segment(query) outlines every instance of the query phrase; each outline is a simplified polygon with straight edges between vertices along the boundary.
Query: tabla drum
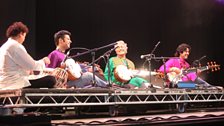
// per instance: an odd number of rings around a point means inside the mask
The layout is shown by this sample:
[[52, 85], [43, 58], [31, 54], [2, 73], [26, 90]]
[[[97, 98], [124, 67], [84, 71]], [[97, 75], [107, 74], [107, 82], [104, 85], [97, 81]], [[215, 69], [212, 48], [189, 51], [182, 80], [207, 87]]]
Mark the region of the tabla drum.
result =
[[54, 76], [56, 81], [55, 85], [54, 83], [54, 88], [66, 88], [66, 86], [68, 75], [67, 71], [61, 68], [45, 68], [42, 70], [36, 71], [38, 70], [32, 71], [32, 72], [28, 77], [29, 80], [34, 80], [42, 78], [46, 76]]
[[133, 75], [132, 74], [126, 66], [122, 65], [118, 65], [114, 70], [114, 75], [116, 80], [120, 82], [124, 82], [123, 83], [127, 82], [131, 79]]
[[67, 86], [66, 87], [68, 76], [68, 74], [66, 70], [61, 68], [55, 68], [55, 69], [52, 74], [55, 78], [56, 80], [56, 85], [55, 83], [54, 88], [66, 88]]
[[34, 80], [39, 79], [46, 76], [51, 75], [52, 75], [52, 74], [55, 69], [51, 68], [43, 68], [39, 70], [34, 70], [30, 72], [29, 76], [27, 77], [29, 81], [30, 80]]

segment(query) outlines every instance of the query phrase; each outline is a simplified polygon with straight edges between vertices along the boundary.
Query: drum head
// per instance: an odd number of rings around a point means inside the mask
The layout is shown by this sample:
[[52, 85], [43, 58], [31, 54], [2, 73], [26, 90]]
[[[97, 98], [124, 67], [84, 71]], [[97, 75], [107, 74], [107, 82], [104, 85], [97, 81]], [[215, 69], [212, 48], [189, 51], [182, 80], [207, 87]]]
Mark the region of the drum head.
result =
[[126, 82], [130, 80], [132, 76], [131, 72], [128, 70], [126, 66], [122, 65], [119, 65], [115, 68], [114, 73], [115, 77], [118, 81], [122, 82]]
[[80, 65], [77, 63], [72, 59], [68, 59], [65, 61], [66, 67], [67, 67], [70, 74], [75, 78], [80, 78], [81, 76], [81, 70], [82, 72]]

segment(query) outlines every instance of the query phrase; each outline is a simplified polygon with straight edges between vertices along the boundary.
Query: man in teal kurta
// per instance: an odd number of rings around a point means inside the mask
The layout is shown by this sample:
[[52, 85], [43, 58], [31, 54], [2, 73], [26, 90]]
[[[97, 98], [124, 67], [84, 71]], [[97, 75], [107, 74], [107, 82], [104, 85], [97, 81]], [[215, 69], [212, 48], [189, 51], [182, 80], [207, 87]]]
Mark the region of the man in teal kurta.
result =
[[[110, 75], [111, 82], [112, 82], [118, 85], [122, 86], [127, 85], [131, 85], [131, 88], [146, 88], [150, 85], [149, 84], [145, 79], [138, 77], [132, 77], [129, 81], [125, 82], [122, 82], [115, 77], [114, 71], [117, 66], [122, 65], [126, 66], [129, 69], [134, 70], [135, 68], [135, 67], [134, 63], [130, 60], [126, 58], [127, 50], [127, 44], [122, 41], [118, 41], [116, 45], [114, 46], [116, 47], [115, 51], [117, 55], [116, 57], [112, 57], [109, 59]], [[108, 66], [106, 66], [104, 74], [105, 79], [108, 81], [109, 79], [109, 71]], [[124, 73], [122, 74], [126, 74], [128, 73]]]

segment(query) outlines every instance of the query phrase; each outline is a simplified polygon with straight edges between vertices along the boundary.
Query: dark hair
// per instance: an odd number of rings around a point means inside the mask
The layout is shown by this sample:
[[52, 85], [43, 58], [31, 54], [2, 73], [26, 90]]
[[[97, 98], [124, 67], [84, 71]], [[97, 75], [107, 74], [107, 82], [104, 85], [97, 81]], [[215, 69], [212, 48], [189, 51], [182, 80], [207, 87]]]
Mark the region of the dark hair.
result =
[[28, 27], [24, 24], [21, 22], [14, 22], [13, 24], [9, 26], [6, 32], [6, 36], [9, 37], [14, 37], [21, 33], [28, 33], [29, 31]]
[[182, 53], [187, 50], [188, 47], [189, 51], [191, 50], [191, 46], [185, 43], [183, 43], [178, 46], [174, 55], [177, 57], [181, 54], [179, 53]]
[[64, 36], [67, 35], [71, 36], [71, 33], [69, 31], [65, 30], [62, 30], [58, 31], [58, 32], [54, 34], [54, 41], [56, 46], [57, 46], [60, 38], [63, 39], [64, 39]]

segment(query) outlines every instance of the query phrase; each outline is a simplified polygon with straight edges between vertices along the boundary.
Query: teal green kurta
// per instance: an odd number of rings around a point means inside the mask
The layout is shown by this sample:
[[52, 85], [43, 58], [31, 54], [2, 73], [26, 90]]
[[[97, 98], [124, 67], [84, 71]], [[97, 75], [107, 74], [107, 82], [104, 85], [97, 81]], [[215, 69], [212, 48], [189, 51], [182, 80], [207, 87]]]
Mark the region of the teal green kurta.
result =
[[[135, 69], [135, 67], [134, 63], [130, 60], [126, 58], [113, 57], [109, 59], [109, 63], [111, 74], [110, 72], [111, 76], [111, 82], [115, 83], [116, 84], [121, 85], [128, 84], [128, 83], [138, 87], [142, 87], [141, 86], [143, 82], [148, 82], [144, 79], [139, 77], [135, 77], [131, 78], [128, 82], [124, 83], [120, 82], [117, 80], [116, 79], [114, 73], [114, 69], [119, 65], [123, 65], [127, 66], [128, 69]], [[104, 76], [107, 81], [108, 81], [108, 77], [109, 75], [108, 71], [108, 67], [107, 64], [104, 72]]]

